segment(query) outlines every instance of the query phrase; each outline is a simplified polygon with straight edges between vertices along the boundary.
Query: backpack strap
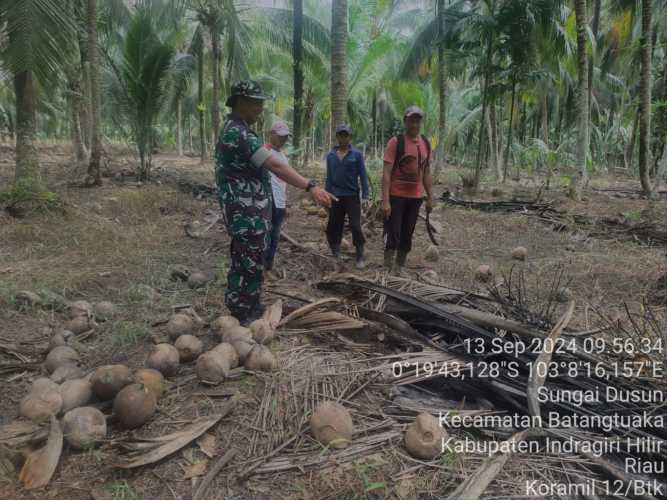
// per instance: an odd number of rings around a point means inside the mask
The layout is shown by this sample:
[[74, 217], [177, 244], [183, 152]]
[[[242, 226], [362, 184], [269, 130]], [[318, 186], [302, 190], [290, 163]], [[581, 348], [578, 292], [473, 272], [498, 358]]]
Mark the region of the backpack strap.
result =
[[392, 175], [399, 164], [399, 160], [403, 157], [405, 150], [405, 137], [403, 133], [401, 133], [396, 136], [397, 141], [396, 142], [395, 160], [392, 169]]

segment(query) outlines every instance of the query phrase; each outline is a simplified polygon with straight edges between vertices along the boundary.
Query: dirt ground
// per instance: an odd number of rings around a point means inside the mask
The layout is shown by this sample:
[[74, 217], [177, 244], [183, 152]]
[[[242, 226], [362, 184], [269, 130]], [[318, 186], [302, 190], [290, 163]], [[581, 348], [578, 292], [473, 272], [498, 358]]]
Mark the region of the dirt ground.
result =
[[[92, 336], [77, 345], [86, 370], [104, 364], [123, 363], [133, 368], [142, 366], [154, 340], [163, 334], [163, 322], [175, 307], [190, 305], [207, 322], [224, 313], [223, 299], [229, 241], [220, 223], [200, 238], [187, 237], [184, 227], [218, 205], [213, 198], [196, 199], [167, 181], [139, 184], [129, 177], [114, 177], [132, 164], [132, 157], [119, 149], [107, 162], [108, 176], [100, 189], [72, 186], [84, 172], [71, 162], [68, 149], [54, 144], [40, 149], [51, 187], [65, 202], [65, 212], [40, 213], [17, 219], [0, 212], [0, 341], [36, 342], [36, 357], [45, 327], [62, 324], [64, 314], [39, 308], [18, 309], [13, 298], [20, 290], [53, 291], [69, 300], [112, 301], [118, 310], [113, 320], [101, 323]], [[450, 457], [436, 468], [423, 467], [401, 454], [400, 437], [348, 463], [239, 478], [252, 459], [268, 453], [286, 437], [289, 424], [273, 435], [260, 427], [258, 416], [271, 384], [287, 384], [330, 359], [350, 355], [363, 358], [363, 349], [350, 353], [324, 335], [283, 336], [271, 346], [282, 361], [279, 374], [268, 376], [243, 375], [224, 383], [225, 395], [208, 396], [195, 381], [193, 364], [183, 365], [150, 423], [131, 434], [111, 428], [109, 439], [100, 448], [82, 453], [66, 450], [50, 486], [30, 493], [21, 489], [16, 478], [17, 470], [0, 477], [3, 498], [32, 499], [73, 499], [102, 498], [114, 500], [191, 498], [198, 478], [189, 478], [196, 464], [211, 463], [231, 447], [240, 450], [235, 461], [218, 475], [206, 499], [285, 499], [442, 498], [477, 461], [476, 457]], [[509, 254], [516, 245], [528, 248], [528, 262], [518, 265], [525, 271], [529, 288], [537, 293], [546, 289], [561, 270], [577, 304], [573, 327], [591, 328], [600, 313], [623, 307], [639, 308], [665, 269], [665, 248], [634, 242], [589, 238], [580, 232], [557, 232], [530, 217], [455, 208], [439, 204], [431, 218], [443, 228], [437, 236], [442, 253], [436, 263], [424, 259], [429, 243], [423, 221], [419, 223], [408, 265], [412, 277], [432, 268], [444, 284], [468, 290], [480, 289], [473, 276], [479, 264], [489, 264], [497, 276], [507, 276], [517, 264]], [[198, 445], [190, 445], [158, 464], [127, 472], [111, 467], [119, 458], [118, 440], [134, 436], [156, 435], [179, 430], [197, 417], [214, 414], [232, 393], [239, 399], [235, 410], [210, 431], [211, 458]], [[282, 279], [267, 282], [265, 303], [280, 297], [275, 292], [311, 298], [327, 296], [312, 285], [334, 269], [281, 241], [275, 271]], [[667, 206], [664, 199], [650, 203], [643, 199], [614, 197], [612, 192], [589, 191], [582, 202], [572, 202], [560, 187], [543, 194], [563, 211], [602, 216], [622, 215], [637, 220], [666, 220]], [[300, 243], [327, 255], [323, 229], [327, 219], [306, 215], [298, 206], [303, 194], [289, 188], [291, 208], [285, 231]], [[39, 371], [29, 369], [1, 376], [0, 426], [17, 417], [19, 401]], [[199, 159], [157, 154], [158, 180], [160, 168], [209, 184], [213, 181], [211, 164], [199, 165]], [[367, 234], [368, 267], [364, 274], [372, 277], [382, 270], [382, 230], [376, 223]], [[178, 263], [203, 272], [210, 280], [207, 286], [196, 291], [170, 279], [170, 269]], [[360, 393], [355, 417], [367, 423], [381, 420], [360, 408], [381, 403], [387, 388], [373, 383]], [[516, 190], [538, 191], [515, 182], [502, 186], [485, 185], [477, 199], [509, 199]], [[14, 162], [12, 149], [0, 146], [0, 189], [11, 184]], [[597, 178], [591, 185], [597, 188], [638, 189], [638, 180], [618, 176]], [[448, 171], [435, 193], [456, 189], [457, 173]], [[338, 271], [354, 272], [352, 253], [344, 256]], [[197, 332], [209, 347], [215, 343], [205, 327]], [[314, 164], [307, 173], [322, 177], [323, 167]], [[0, 363], [17, 361], [0, 350]], [[383, 345], [370, 343], [374, 355], [382, 353]], [[503, 193], [490, 196], [494, 186]], [[289, 300], [291, 308], [301, 304]]]

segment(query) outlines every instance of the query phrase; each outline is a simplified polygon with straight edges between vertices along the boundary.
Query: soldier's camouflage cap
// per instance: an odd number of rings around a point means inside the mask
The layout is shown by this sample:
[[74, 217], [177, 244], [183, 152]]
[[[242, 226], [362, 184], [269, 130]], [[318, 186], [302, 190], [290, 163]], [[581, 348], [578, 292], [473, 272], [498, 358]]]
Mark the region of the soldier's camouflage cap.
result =
[[242, 80], [233, 84], [231, 88], [231, 93], [226, 102], [226, 106], [231, 107], [233, 104], [236, 97], [245, 97], [262, 100], [270, 99], [273, 97], [264, 93], [259, 83], [253, 80]]

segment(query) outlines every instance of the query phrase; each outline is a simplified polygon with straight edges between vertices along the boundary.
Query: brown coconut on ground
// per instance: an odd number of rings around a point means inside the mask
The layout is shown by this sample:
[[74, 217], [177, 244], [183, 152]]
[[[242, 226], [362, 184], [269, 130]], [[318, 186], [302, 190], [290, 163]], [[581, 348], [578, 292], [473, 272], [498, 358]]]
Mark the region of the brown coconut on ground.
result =
[[68, 311], [70, 319], [73, 319], [79, 316], [92, 316], [93, 312], [93, 308], [91, 304], [87, 301], [80, 300], [82, 301], [75, 301], [69, 304]]
[[260, 344], [256, 344], [247, 356], [244, 362], [245, 368], [252, 371], [274, 371], [277, 367], [277, 361], [270, 349], [265, 346]]
[[239, 366], [240, 357], [239, 354], [232, 344], [224, 343], [220, 343], [211, 350], [218, 352], [227, 359], [230, 368], [233, 369]]
[[148, 358], [146, 364], [147, 366], [160, 372], [166, 377], [171, 376], [176, 374], [178, 370], [180, 361], [180, 356], [178, 350], [170, 344], [163, 343], [156, 345], [153, 351]]
[[239, 326], [240, 326], [238, 319], [232, 316], [227, 315], [219, 317], [211, 323], [210, 328], [213, 334], [217, 336], [222, 339], [226, 331], [230, 330]]
[[112, 399], [117, 395], [119, 391], [133, 381], [129, 368], [124, 365], [107, 365], [99, 367], [95, 370], [90, 379], [93, 392], [97, 397], [104, 401]]
[[249, 326], [253, 339], [258, 343], [263, 344], [269, 343], [273, 339], [275, 335], [275, 330], [271, 326], [268, 320], [269, 319], [261, 318], [252, 322]]
[[126, 429], [134, 429], [139, 427], [148, 421], [154, 415], [157, 405], [155, 394], [145, 386], [140, 384], [131, 384], [122, 389], [117, 395], [114, 400], [113, 409], [113, 414], [117, 421]]
[[98, 409], [91, 407], [80, 407], [71, 410], [66, 413], [63, 418], [63, 428], [64, 438], [71, 447], [77, 449], [89, 449], [96, 445], [106, 437], [107, 430], [106, 419], [103, 413]]
[[93, 396], [91, 384], [85, 379], [81, 378], [66, 381], [61, 385], [59, 389], [62, 399], [62, 404], [61, 413], [65, 413], [75, 408], [85, 406], [89, 403]]
[[523, 246], [519, 246], [517, 247], [516, 247], [512, 250], [511, 255], [512, 259], [517, 260], [523, 261], [526, 260], [528, 252], [527, 248]]
[[219, 384], [227, 377], [231, 368], [227, 357], [222, 352], [213, 350], [204, 353], [198, 357], [196, 365], [196, 372], [200, 381], [207, 384]]
[[203, 352], [203, 344], [200, 339], [192, 335], [180, 335], [173, 346], [179, 351], [179, 360], [182, 362], [188, 362], [197, 358]]
[[68, 346], [57, 346], [48, 353], [44, 365], [48, 372], [51, 373], [56, 370], [59, 366], [67, 364], [77, 364], [79, 360], [79, 355], [74, 349]]
[[228, 343], [233, 343], [238, 340], [247, 339], [252, 339], [252, 334], [251, 330], [247, 328], [242, 326], [238, 326], [225, 331], [222, 338], [223, 342]]
[[442, 453], [442, 440], [447, 437], [447, 433], [439, 423], [438, 419], [427, 413], [421, 413], [416, 417], [415, 421], [409, 425], [404, 437], [406, 449], [413, 457], [425, 460], [431, 460]]
[[348, 410], [340, 404], [332, 401], [325, 401], [316, 407], [310, 419], [310, 423], [311, 431], [316, 440], [326, 446], [330, 446], [333, 448], [346, 448], [351, 442], [354, 431], [354, 428], [351, 416]]
[[477, 267], [475, 274], [475, 279], [480, 282], [485, 283], [489, 282], [493, 277], [493, 273], [491, 267], [483, 264]]
[[63, 402], [59, 386], [49, 379], [45, 378], [39, 378], [34, 381], [31, 387], [29, 394], [22, 399], [19, 406], [20, 415], [31, 420], [36, 423], [39, 423], [48, 420], [52, 415], [56, 415], [60, 412]]
[[149, 389], [154, 395], [157, 401], [161, 398], [165, 388], [165, 381], [162, 373], [154, 369], [148, 368], [144, 368], [136, 371], [134, 377], [134, 381], [139, 384], [143, 385]]
[[246, 360], [252, 349], [257, 345], [255, 341], [251, 338], [243, 338], [235, 341], [231, 344], [237, 353], [240, 363], [245, 363]]
[[172, 315], [168, 322], [166, 328], [170, 339], [174, 340], [183, 335], [193, 334], [194, 326], [194, 322], [190, 316], [182, 313]]

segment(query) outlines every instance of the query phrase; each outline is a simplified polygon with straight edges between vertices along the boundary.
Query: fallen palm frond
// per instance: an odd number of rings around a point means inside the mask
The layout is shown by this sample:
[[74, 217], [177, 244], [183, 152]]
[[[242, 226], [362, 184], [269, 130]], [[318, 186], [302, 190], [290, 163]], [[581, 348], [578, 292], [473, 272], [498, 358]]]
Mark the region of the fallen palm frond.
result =
[[342, 306], [340, 299], [332, 298], [327, 298], [304, 306], [294, 311], [281, 320], [278, 324], [278, 328], [286, 329], [294, 331], [312, 333], [359, 329], [364, 327], [365, 323], [349, 315], [330, 309]]
[[19, 448], [25, 445], [39, 443], [47, 439], [49, 432], [48, 428], [39, 425], [27, 420], [14, 420], [0, 427], [0, 444], [12, 448]]
[[63, 432], [60, 424], [55, 416], [51, 416], [50, 430], [48, 438], [45, 446], [31, 453], [28, 457], [20, 472], [19, 479], [27, 490], [43, 487], [47, 485], [51, 479], [59, 462], [62, 451], [63, 443]]
[[130, 442], [122, 442], [118, 445], [133, 452], [126, 461], [114, 465], [113, 467], [127, 469], [134, 468], [150, 464], [157, 462], [179, 450], [198, 438], [214, 426], [231, 411], [236, 406], [237, 398], [233, 398], [223, 405], [219, 414], [202, 419], [194, 423], [185, 430], [176, 432], [168, 435], [151, 438], [145, 438]]

